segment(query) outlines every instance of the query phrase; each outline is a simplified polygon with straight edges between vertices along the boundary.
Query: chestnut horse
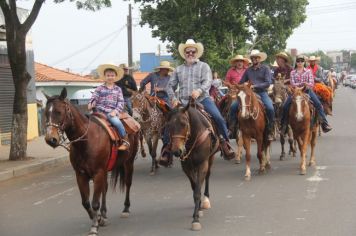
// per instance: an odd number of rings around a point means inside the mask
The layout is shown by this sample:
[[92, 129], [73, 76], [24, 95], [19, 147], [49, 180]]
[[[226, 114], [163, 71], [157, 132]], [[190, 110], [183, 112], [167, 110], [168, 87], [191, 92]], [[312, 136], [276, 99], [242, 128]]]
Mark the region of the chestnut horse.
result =
[[[209, 193], [209, 183], [210, 171], [213, 161], [214, 154], [219, 150], [219, 141], [216, 134], [213, 129], [212, 124], [202, 114], [198, 109], [191, 107], [189, 103], [185, 108], [181, 107], [172, 111], [168, 114], [168, 127], [171, 140], [171, 151], [175, 156], [180, 157], [182, 169], [190, 181], [191, 187], [193, 191], [194, 205], [195, 205], [194, 209], [192, 226], [192, 230], [201, 230], [201, 225], [198, 217], [202, 215], [202, 209], [206, 209], [210, 208]], [[203, 201], [201, 203], [201, 189], [201, 188], [205, 179], [205, 188]]]
[[[283, 111], [283, 105], [288, 96], [287, 89], [284, 78], [279, 74], [275, 79], [274, 83], [272, 96], [272, 100], [274, 104], [275, 112], [275, 132], [280, 134], [281, 151], [280, 160], [284, 160], [285, 156], [285, 150], [284, 146], [286, 138], [286, 134], [282, 133], [280, 130], [282, 113]], [[296, 156], [296, 143], [294, 139], [293, 140], [293, 135], [292, 130], [290, 126], [288, 126], [287, 131], [289, 146], [289, 155]]]
[[242, 85], [237, 85], [239, 105], [240, 107], [238, 114], [238, 120], [242, 134], [243, 143], [246, 153], [246, 168], [245, 179], [250, 181], [251, 177], [251, 172], [250, 168], [251, 156], [250, 148], [251, 144], [251, 139], [254, 138], [257, 143], [257, 155], [260, 165], [259, 169], [259, 173], [265, 172], [266, 168], [269, 169], [271, 168], [270, 163], [270, 157], [269, 148], [271, 142], [267, 140], [266, 123], [266, 116], [264, 107], [255, 94], [250, 87], [250, 83], [249, 85], [244, 84]]
[[[58, 95], [50, 97], [46, 96], [48, 100], [45, 108], [46, 130], [45, 139], [48, 145], [53, 147], [64, 146], [64, 133], [69, 140], [68, 147], [70, 155], [70, 161], [75, 172], [78, 186], [80, 191], [83, 206], [92, 220], [92, 224], [89, 235], [97, 235], [99, 226], [104, 226], [107, 221], [106, 194], [108, 187], [108, 183], [107, 179], [108, 175], [107, 167], [111, 152], [112, 142], [107, 132], [94, 119], [85, 117], [66, 99], [67, 93], [65, 87], [59, 96]], [[111, 181], [114, 189], [120, 176], [120, 189], [124, 192], [126, 184], [126, 195], [122, 217], [128, 217], [130, 204], [130, 189], [132, 181], [133, 169], [133, 164], [138, 148], [138, 141], [139, 135], [138, 132], [133, 134], [129, 134], [130, 147], [128, 151], [122, 151], [118, 152], [118, 158], [111, 174]], [[93, 196], [91, 204], [89, 200], [90, 192], [89, 181], [93, 179], [94, 187]], [[100, 215], [98, 212], [100, 207]]]
[[[231, 121], [230, 120], [230, 108], [233, 102], [237, 100], [236, 89], [233, 88], [229, 90], [229, 91], [218, 104], [218, 107], [221, 113], [228, 125], [229, 126], [233, 125], [229, 123], [233, 122]], [[241, 132], [240, 133], [237, 129], [235, 134], [234, 136], [236, 137], [237, 151], [235, 157], [235, 161], [236, 165], [241, 163], [241, 159], [243, 147], [243, 144]]]
[[[158, 142], [161, 136], [163, 125], [165, 121], [162, 111], [158, 108], [155, 102], [151, 103], [147, 98], [146, 91], [140, 92], [133, 91], [131, 99], [132, 103], [133, 111], [133, 117], [140, 123], [141, 127], [141, 131], [144, 138], [148, 146], [149, 152], [151, 156], [152, 162], [150, 173], [150, 175], [154, 175], [159, 167], [157, 157], [157, 150]], [[144, 158], [146, 155], [141, 139], [141, 154]]]
[[291, 88], [292, 97], [292, 101], [291, 106], [289, 112], [289, 123], [292, 128], [293, 132], [294, 139], [297, 140], [298, 145], [301, 155], [300, 172], [301, 176], [306, 174], [306, 155], [307, 149], [309, 142], [311, 145], [311, 154], [310, 158], [309, 167], [316, 164], [315, 160], [314, 151], [316, 143], [318, 124], [316, 115], [313, 115], [311, 107], [312, 106], [309, 101], [309, 96], [303, 92], [304, 88]]

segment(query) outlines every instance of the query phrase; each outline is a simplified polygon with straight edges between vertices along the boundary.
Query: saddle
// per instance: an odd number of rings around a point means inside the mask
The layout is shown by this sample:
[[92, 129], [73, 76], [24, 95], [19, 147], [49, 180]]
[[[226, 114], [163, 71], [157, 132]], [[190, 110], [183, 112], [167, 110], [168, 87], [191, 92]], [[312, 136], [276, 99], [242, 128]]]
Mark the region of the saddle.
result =
[[[111, 125], [107, 118], [103, 113], [96, 112], [92, 114], [92, 117], [106, 130], [112, 142], [116, 143], [120, 141], [120, 137], [116, 128]], [[139, 123], [131, 117], [128, 113], [124, 112], [119, 113], [119, 117], [124, 126], [126, 131], [128, 134], [132, 134], [138, 132], [141, 128]]]

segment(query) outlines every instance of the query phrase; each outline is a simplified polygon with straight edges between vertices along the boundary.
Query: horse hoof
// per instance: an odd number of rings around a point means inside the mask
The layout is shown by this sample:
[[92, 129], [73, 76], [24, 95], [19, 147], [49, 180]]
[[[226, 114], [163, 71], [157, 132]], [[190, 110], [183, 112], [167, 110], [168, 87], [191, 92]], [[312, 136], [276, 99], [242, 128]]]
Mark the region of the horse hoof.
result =
[[129, 212], [122, 212], [120, 217], [123, 218], [128, 218], [130, 214]]
[[285, 155], [281, 155], [280, 157], [280, 161], [286, 160], [285, 159]]
[[235, 164], [240, 164], [241, 162], [241, 160], [237, 159], [235, 160]]
[[268, 162], [265, 166], [266, 170], [270, 170], [271, 168], [271, 164], [269, 163]]
[[103, 227], [108, 225], [108, 219], [103, 217], [100, 217], [99, 222], [99, 226]]
[[259, 168], [259, 173], [260, 175], [265, 174], [265, 170], [266, 172], [265, 168], [261, 168], [260, 170]]
[[245, 176], [245, 181], [250, 181], [251, 180], [251, 176]]
[[155, 171], [150, 171], [149, 175], [152, 176], [154, 176], [155, 175]]
[[193, 223], [192, 224], [192, 228], [190, 228], [194, 231], [200, 231], [202, 228], [201, 224], [199, 222], [195, 222]]
[[203, 210], [199, 210], [198, 212], [199, 218], [201, 218], [205, 215], [204, 214]]
[[89, 233], [88, 232], [88, 236], [97, 236], [98, 235], [98, 231], [97, 227], [92, 227]]
[[306, 175], [306, 169], [301, 169], [300, 171], [300, 175]]
[[202, 203], [202, 206], [200, 206], [204, 209], [210, 209], [211, 207], [210, 201], [208, 197], [204, 196]]
[[316, 166], [316, 162], [315, 161], [311, 161], [310, 163], [309, 161], [309, 166], [313, 166], [312, 167]]

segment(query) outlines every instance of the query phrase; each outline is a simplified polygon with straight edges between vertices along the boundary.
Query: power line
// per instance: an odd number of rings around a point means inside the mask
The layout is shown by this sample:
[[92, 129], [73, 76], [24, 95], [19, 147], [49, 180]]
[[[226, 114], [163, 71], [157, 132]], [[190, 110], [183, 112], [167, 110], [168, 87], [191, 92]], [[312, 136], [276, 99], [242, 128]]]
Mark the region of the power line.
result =
[[60, 59], [53, 63], [51, 63], [52, 66], [56, 65], [69, 59], [91, 48], [97, 44], [110, 38], [111, 36], [116, 34], [117, 33], [121, 32], [124, 27], [126, 27], [126, 24], [125, 23], [120, 29], [110, 33], [106, 35], [92, 43], [74, 52], [67, 56]]

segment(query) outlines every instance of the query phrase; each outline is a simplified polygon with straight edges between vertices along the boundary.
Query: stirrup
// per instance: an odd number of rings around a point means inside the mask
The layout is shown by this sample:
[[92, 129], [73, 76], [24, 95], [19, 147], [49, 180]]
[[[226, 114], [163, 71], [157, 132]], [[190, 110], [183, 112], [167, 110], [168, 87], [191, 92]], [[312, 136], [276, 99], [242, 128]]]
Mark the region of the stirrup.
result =
[[130, 143], [128, 141], [124, 140], [123, 139], [121, 144], [117, 149], [121, 151], [125, 151], [129, 149], [130, 147]]

